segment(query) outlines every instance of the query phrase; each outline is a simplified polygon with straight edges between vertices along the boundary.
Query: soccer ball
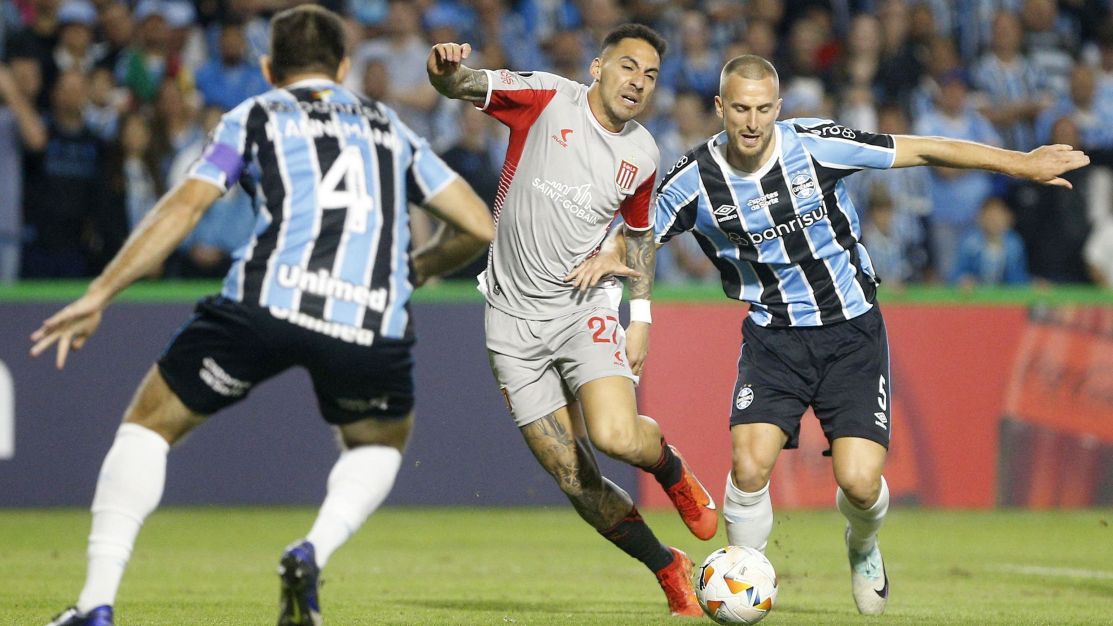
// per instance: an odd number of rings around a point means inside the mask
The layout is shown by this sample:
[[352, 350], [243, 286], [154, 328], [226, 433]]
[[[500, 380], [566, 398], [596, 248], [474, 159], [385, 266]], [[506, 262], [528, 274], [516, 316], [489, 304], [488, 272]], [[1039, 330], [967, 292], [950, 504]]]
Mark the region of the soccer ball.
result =
[[727, 546], [710, 554], [698, 570], [698, 579], [694, 582], [699, 603], [707, 615], [717, 623], [726, 625], [741, 624], [755, 624], [763, 619], [772, 609], [776, 600], [778, 585], [775, 569], [763, 553], [753, 548], [740, 546]]

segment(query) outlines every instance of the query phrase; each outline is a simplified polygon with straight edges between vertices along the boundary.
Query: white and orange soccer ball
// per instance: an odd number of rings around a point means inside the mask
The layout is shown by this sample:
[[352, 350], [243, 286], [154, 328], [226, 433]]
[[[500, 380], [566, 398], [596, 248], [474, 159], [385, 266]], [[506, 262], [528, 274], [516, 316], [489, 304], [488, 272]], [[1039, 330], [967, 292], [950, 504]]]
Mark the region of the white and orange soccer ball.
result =
[[705, 613], [717, 623], [726, 625], [743, 624], [755, 624], [763, 619], [772, 609], [776, 601], [778, 584], [775, 570], [769, 560], [759, 551], [750, 547], [728, 546], [714, 552], [707, 557], [697, 572], [695, 584], [698, 600]]

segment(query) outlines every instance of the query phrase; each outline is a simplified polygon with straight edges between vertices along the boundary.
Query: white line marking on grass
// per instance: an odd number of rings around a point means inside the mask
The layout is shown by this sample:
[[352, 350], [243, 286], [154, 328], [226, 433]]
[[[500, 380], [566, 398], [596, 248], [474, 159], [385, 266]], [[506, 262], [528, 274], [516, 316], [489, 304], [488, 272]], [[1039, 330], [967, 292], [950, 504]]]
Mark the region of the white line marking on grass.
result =
[[1088, 569], [1011, 564], [1006, 564], [992, 568], [1001, 571], [1023, 574], [1061, 576], [1080, 578], [1101, 579], [1113, 579], [1113, 571], [1092, 570]]

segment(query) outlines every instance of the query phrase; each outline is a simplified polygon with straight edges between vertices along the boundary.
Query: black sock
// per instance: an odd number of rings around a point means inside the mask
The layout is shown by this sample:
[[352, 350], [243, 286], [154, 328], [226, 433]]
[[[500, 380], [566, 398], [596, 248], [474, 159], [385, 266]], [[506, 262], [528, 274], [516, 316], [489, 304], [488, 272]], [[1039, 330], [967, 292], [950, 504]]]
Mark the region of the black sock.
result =
[[680, 479], [682, 475], [683, 465], [680, 459], [666, 443], [663, 436], [661, 440], [662, 448], [661, 456], [654, 464], [642, 469], [654, 476], [657, 481], [663, 488], [668, 489], [677, 483]]
[[645, 564], [651, 571], [656, 572], [670, 564], [674, 557], [671, 551], [658, 540], [638, 512], [636, 507], [632, 507], [625, 517], [611, 528], [601, 531], [600, 534], [613, 543], [627, 554]]

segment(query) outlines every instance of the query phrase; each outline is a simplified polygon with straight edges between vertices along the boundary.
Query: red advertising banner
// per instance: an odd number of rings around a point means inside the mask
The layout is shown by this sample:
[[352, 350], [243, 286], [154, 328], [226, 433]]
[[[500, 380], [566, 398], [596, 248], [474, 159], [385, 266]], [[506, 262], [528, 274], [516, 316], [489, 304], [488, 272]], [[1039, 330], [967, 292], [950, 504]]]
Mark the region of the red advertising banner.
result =
[[[894, 501], [940, 507], [987, 508], [996, 503], [999, 423], [1012, 364], [1025, 328], [1026, 312], [1022, 307], [895, 305], [883, 307], [890, 344], [892, 371], [892, 441], [885, 473]], [[659, 420], [667, 438], [678, 447], [717, 500], [721, 499], [730, 465], [729, 416], [745, 307], [725, 303], [712, 305], [656, 304], [651, 350], [639, 392], [641, 411]], [[829, 458], [820, 455], [827, 445], [817, 421], [809, 414], [802, 425], [800, 449], [782, 452], [772, 478], [771, 494], [776, 507], [833, 507], [835, 487]], [[639, 493], [642, 506], [668, 506], [667, 499], [653, 480], [642, 475]]]
[[1106, 307], [1063, 306], [1033, 309], [1018, 350], [1003, 410], [1000, 489], [1002, 504], [1037, 508], [1091, 506], [1113, 502], [1113, 414], [1113, 309]]
[[1021, 421], [1047, 426], [1063, 432], [1091, 435], [1105, 442], [1113, 442], [1113, 308], [1097, 307], [1057, 307], [1034, 310], [1023, 336], [1015, 362], [1004, 409], [1005, 414]]

